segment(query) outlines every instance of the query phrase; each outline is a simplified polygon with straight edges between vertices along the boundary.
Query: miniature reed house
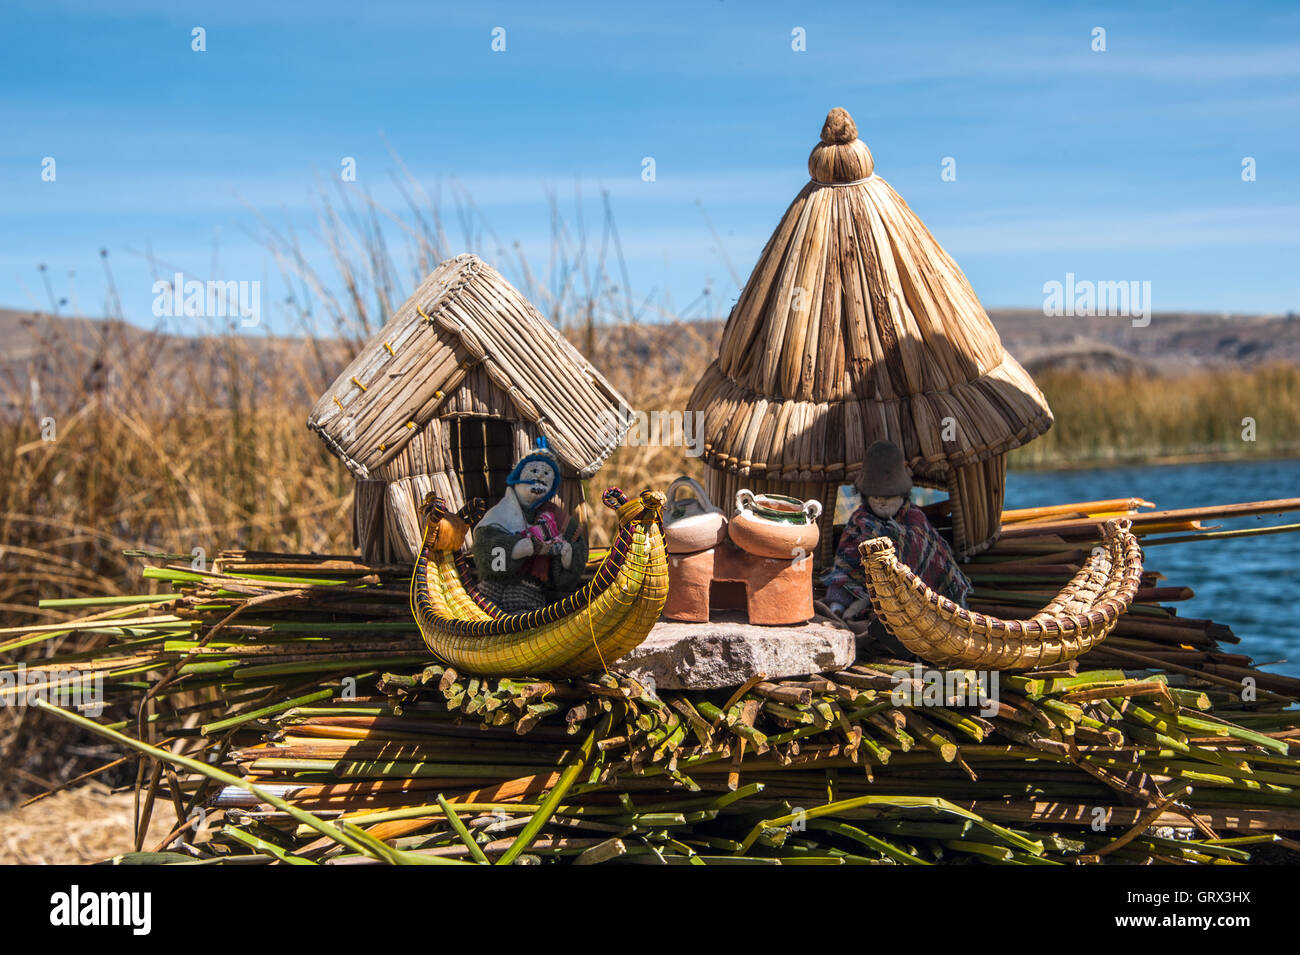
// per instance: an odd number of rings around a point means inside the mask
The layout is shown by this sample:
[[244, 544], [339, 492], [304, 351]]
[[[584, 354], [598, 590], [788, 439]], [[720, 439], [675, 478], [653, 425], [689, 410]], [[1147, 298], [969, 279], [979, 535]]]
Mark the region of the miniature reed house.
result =
[[877, 439], [889, 439], [903, 448], [916, 483], [949, 492], [955, 550], [963, 558], [991, 546], [999, 532], [1008, 451], [1045, 432], [1053, 421], [1047, 402], [1028, 374], [1008, 353], [963, 273], [897, 193], [874, 172], [873, 158], [846, 110], [830, 112], [808, 162], [812, 181], [797, 195], [764, 249], [725, 326], [718, 355], [696, 387], [686, 407], [704, 412], [706, 487], [714, 501], [730, 503], [739, 487], [822, 500], [826, 517], [817, 564], [827, 564], [833, 544], [831, 529], [839, 487], [856, 479], [867, 447]]
[[308, 423], [355, 476], [354, 540], [368, 562], [411, 562], [421, 543], [420, 503], [429, 491], [436, 492], [455, 509], [474, 496], [484, 498], [489, 506], [501, 498], [512, 463], [545, 436], [565, 471], [559, 500], [573, 514], [583, 502], [582, 480], [594, 475], [622, 437], [612, 427], [626, 401], [536, 309], [495, 270], [472, 254], [444, 261], [367, 344], [313, 407]]

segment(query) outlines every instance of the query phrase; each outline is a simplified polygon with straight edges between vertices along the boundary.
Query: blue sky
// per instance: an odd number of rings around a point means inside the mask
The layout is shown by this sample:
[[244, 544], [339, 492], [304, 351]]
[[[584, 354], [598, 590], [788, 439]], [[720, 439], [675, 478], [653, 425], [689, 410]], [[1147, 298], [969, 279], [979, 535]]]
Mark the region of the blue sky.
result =
[[[452, 253], [473, 246], [488, 257], [515, 241], [543, 273], [551, 242], [550, 189], [570, 227], [599, 233], [601, 189], [609, 192], [636, 302], [702, 315], [707, 285], [714, 313], [724, 314], [788, 202], [807, 180], [805, 161], [828, 107], [846, 106], [876, 158], [876, 171], [899, 191], [961, 265], [986, 306], [1042, 304], [1044, 283], [1073, 272], [1081, 279], [1150, 281], [1155, 310], [1282, 312], [1300, 307], [1300, 11], [1294, 4], [842, 4], [649, 3], [645, 4], [152, 3], [126, 0], [105, 4], [8, 1], [0, 14], [0, 306], [47, 307], [39, 264], [45, 263], [56, 297], [74, 297], [83, 314], [102, 314], [108, 294], [98, 250], [106, 247], [127, 318], [151, 326], [152, 282], [179, 267], [190, 277], [263, 280], [269, 301], [284, 291], [259, 232], [259, 220], [299, 233], [312, 262], [327, 263], [314, 231], [319, 194], [338, 180], [342, 156], [357, 159], [357, 185], [387, 207], [400, 207], [392, 150], [428, 193], [469, 195], [491, 237], [480, 242], [447, 225]], [[206, 29], [206, 53], [190, 50], [195, 25]], [[1255, 158], [1257, 181], [1242, 182], [1242, 158]], [[43, 183], [40, 163], [54, 156], [58, 178]], [[956, 181], [940, 180], [944, 156], [956, 160]], [[505, 28], [506, 51], [491, 50], [493, 27]], [[1106, 29], [1106, 52], [1091, 50], [1095, 26]], [[656, 181], [641, 180], [645, 156], [655, 159]], [[794, 28], [805, 30], [806, 51], [792, 50]], [[257, 332], [291, 330], [272, 316]]]

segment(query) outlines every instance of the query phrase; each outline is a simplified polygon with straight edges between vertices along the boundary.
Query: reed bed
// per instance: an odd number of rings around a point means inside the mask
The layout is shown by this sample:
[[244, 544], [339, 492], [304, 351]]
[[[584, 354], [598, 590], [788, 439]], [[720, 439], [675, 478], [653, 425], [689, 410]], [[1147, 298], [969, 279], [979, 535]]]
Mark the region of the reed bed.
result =
[[[869, 657], [834, 673], [768, 681], [760, 674], [732, 692], [654, 692], [615, 670], [580, 680], [485, 679], [430, 662], [407, 611], [406, 568], [365, 565], [351, 557], [232, 551], [205, 573], [166, 559], [143, 571], [173, 593], [129, 602], [56, 602], [50, 607], [82, 614], [54, 627], [11, 628], [0, 635], [0, 650], [42, 644], [73, 632], [94, 636], [97, 647], [46, 662], [46, 674], [101, 674], [108, 708], [97, 720], [58, 714], [139, 757], [141, 833], [161, 800], [184, 822], [168, 837], [118, 861], [266, 864], [480, 863], [783, 864], [912, 864], [1245, 863], [1258, 848], [1295, 852], [1300, 825], [1300, 681], [1257, 670], [1248, 658], [1225, 650], [1236, 638], [1222, 625], [1178, 617], [1168, 605], [1190, 595], [1147, 574], [1132, 609], [1107, 642], [1079, 662], [1002, 677], [991, 707], [974, 700], [969, 674], [954, 673], [941, 689], [918, 679], [911, 662]], [[1068, 505], [1043, 513], [1007, 515], [1019, 532], [971, 564], [978, 608], [1025, 607], [1069, 578], [1093, 543]], [[1175, 528], [1196, 534], [1196, 519], [1178, 515], [1139, 527], [1153, 541]], [[1255, 680], [1256, 695], [1243, 699], [1242, 676]]]
[[[1290, 364], [1277, 364], [1248, 369], [1203, 369], [1176, 376], [1118, 375], [1060, 371], [1045, 372], [1036, 379], [1057, 417], [1053, 428], [1037, 440], [1010, 453], [1011, 468], [1049, 468], [1121, 463], [1141, 463], [1155, 459], [1214, 457], [1233, 459], [1266, 456], [1289, 456], [1300, 453], [1300, 367]], [[1246, 440], [1246, 417], [1254, 421], [1253, 440]]]

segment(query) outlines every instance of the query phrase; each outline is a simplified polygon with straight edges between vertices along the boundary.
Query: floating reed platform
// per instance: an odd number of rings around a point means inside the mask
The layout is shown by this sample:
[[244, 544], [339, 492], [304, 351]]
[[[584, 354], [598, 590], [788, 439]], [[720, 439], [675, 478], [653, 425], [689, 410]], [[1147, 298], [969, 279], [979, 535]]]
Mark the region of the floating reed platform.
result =
[[[107, 709], [97, 720], [62, 714], [140, 754], [141, 824], [160, 799], [171, 801], [182, 826], [121, 862], [355, 863], [920, 864], [1242, 863], [1300, 852], [1300, 680], [1256, 669], [1225, 625], [1180, 616], [1172, 605], [1192, 594], [1146, 571], [1132, 607], [1105, 642], [1068, 666], [1001, 675], [993, 702], [981, 706], [966, 677], [954, 672], [937, 688], [905, 661], [865, 659], [837, 672], [769, 682], [760, 674], [735, 691], [653, 693], [615, 671], [567, 681], [486, 679], [431, 662], [408, 610], [408, 567], [365, 564], [353, 558], [227, 551], [208, 572], [164, 559], [145, 572], [175, 592], [125, 600], [47, 602], [47, 606], [95, 611], [68, 621], [0, 632], [0, 650], [18, 652], [72, 631], [94, 636], [93, 649], [40, 661], [52, 682], [97, 674], [103, 678]], [[993, 550], [968, 564], [977, 611], [1023, 616], [1056, 592], [1088, 555], [1100, 520], [1126, 514], [1139, 534], [1197, 536], [1210, 513], [1137, 514], [1147, 503], [1134, 498], [1004, 514], [1008, 532]], [[1291, 501], [1260, 504], [1263, 513], [1300, 509]]]

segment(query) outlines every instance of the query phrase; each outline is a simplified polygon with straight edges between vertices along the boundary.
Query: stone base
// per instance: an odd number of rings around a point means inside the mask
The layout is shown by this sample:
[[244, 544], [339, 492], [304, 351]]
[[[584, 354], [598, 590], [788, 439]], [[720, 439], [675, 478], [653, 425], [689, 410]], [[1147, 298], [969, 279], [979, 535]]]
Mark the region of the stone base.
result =
[[801, 625], [770, 627], [748, 624], [741, 612], [715, 615], [708, 623], [658, 622], [643, 643], [618, 661], [617, 667], [642, 682], [664, 689], [710, 690], [738, 686], [760, 671], [770, 679], [800, 676], [845, 667], [855, 660], [855, 636], [850, 630], [821, 616]]

